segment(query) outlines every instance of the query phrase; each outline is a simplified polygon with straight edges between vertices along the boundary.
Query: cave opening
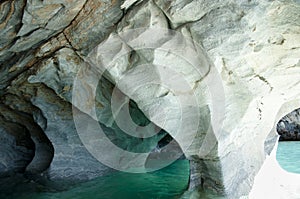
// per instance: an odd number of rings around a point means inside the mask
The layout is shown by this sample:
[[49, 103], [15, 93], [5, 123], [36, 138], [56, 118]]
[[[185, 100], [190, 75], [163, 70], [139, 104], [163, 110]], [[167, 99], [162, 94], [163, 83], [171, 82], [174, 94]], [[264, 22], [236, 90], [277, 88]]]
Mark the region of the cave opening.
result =
[[281, 168], [288, 172], [300, 174], [300, 118], [300, 108], [298, 108], [289, 113], [280, 119], [278, 123], [277, 124], [276, 129], [279, 136], [279, 140], [276, 154], [276, 158]]

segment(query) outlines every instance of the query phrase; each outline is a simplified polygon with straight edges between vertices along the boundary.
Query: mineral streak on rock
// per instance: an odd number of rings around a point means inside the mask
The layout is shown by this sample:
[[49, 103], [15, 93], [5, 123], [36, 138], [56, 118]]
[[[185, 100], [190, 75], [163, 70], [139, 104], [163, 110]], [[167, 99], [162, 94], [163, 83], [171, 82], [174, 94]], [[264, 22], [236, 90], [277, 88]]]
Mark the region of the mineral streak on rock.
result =
[[[276, 127], [283, 140], [294, 140], [300, 138], [299, 125], [299, 113], [300, 99], [300, 5], [298, 0], [251, 0], [232, 1], [176, 0], [172, 1], [158, 0], [127, 1], [121, 0], [5, 0], [0, 2], [0, 184], [2, 178], [23, 175], [33, 179], [41, 177], [55, 181], [66, 180], [74, 182], [88, 180], [112, 172], [112, 170], [92, 156], [82, 142], [77, 132], [72, 113], [72, 108], [80, 112], [87, 118], [96, 119], [112, 142], [124, 150], [133, 151], [149, 151], [150, 159], [158, 156], [162, 143], [171, 138], [174, 139], [171, 156], [183, 152], [186, 158], [190, 160], [191, 167], [189, 190], [210, 189], [232, 198], [238, 198], [249, 194], [255, 178], [266, 157], [272, 150], [277, 137]], [[74, 82], [79, 71], [88, 74], [92, 78], [81, 81], [84, 93], [89, 94], [93, 89], [89, 82], [97, 78], [98, 73], [91, 70], [91, 59], [96, 60], [98, 70], [104, 70], [110, 63], [112, 67], [99, 78], [94, 100], [80, 102], [95, 105], [94, 112], [83, 110], [72, 101]], [[150, 124], [151, 130], [160, 132], [148, 139], [132, 137], [118, 125], [114, 118], [111, 100], [115, 90], [119, 91], [117, 117], [125, 106], [129, 109], [133, 122], [140, 126]], [[176, 34], [151, 34], [146, 37], [152, 41], [152, 49], [136, 48], [138, 42], [148, 31], [137, 31], [128, 36], [128, 40], [115, 36], [137, 28], [150, 29], [171, 29], [183, 36], [181, 40], [176, 40]], [[181, 78], [189, 85], [190, 90], [179, 86], [174, 91], [160, 85], [142, 85], [145, 80], [151, 81], [164, 79], [174, 83], [180, 82]], [[176, 100], [178, 96], [190, 103], [189, 99], [194, 95], [197, 100], [197, 106], [188, 106], [187, 102], [181, 108]], [[218, 122], [221, 126], [220, 131], [215, 132], [215, 110], [223, 110], [223, 116]], [[181, 128], [181, 136], [177, 135], [177, 125], [181, 119], [181, 113], [189, 123]], [[190, 55], [185, 40], [192, 41], [197, 56]], [[212, 93], [223, 95], [222, 107], [214, 106], [219, 97], [212, 98]], [[217, 82], [215, 73], [222, 83], [222, 88], [211, 87], [206, 83]], [[191, 127], [199, 123], [196, 136], [191, 138]], [[153, 67], [157, 65], [164, 66], [173, 72], [168, 73]], [[201, 64], [200, 73], [190, 65]], [[182, 149], [190, 140], [194, 141], [187, 150]], [[193, 114], [195, 110], [201, 112], [199, 116]], [[149, 158], [144, 165], [151, 165]], [[112, 38], [117, 38], [116, 42], [110, 43]], [[96, 50], [105, 47], [105, 52]], [[189, 61], [180, 59], [189, 56]], [[141, 133], [139, 128], [133, 132]]]

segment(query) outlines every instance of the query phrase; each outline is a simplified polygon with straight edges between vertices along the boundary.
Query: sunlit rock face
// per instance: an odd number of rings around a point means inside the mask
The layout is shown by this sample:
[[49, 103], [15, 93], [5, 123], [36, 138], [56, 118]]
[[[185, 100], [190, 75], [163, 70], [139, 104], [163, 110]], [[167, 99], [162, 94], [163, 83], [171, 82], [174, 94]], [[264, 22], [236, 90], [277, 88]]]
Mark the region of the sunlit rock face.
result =
[[[16, 0], [0, 2], [0, 138], [0, 176], [11, 176], [17, 173], [25, 173], [29, 176], [41, 175], [52, 180], [86, 180], [111, 172], [110, 168], [98, 160], [97, 155], [113, 149], [109, 147], [95, 154], [88, 148], [77, 130], [81, 128], [74, 118], [74, 110], [90, 121], [96, 121], [110, 140], [124, 150], [139, 153], [150, 153], [140, 158], [139, 166], [150, 166], [149, 159], [154, 157], [162, 160], [183, 155], [190, 160], [191, 169], [189, 189], [212, 189], [233, 199], [248, 195], [256, 175], [268, 154], [272, 150], [277, 137], [276, 125], [282, 117], [299, 107], [300, 83], [300, 4], [297, 0], [257, 1], [166, 1], [159, 0], [129, 1], [89, 0], [81, 1], [44, 1]], [[129, 122], [125, 107], [136, 126], [128, 131], [138, 136], [128, 135], [124, 126]], [[131, 164], [120, 158], [118, 162], [120, 169], [130, 169]], [[160, 146], [170, 143], [172, 147], [165, 149]], [[93, 130], [85, 123], [87, 133]], [[139, 126], [148, 126], [146, 132]], [[286, 125], [287, 118], [279, 127]], [[172, 155], [158, 155], [164, 152]], [[97, 141], [105, 140], [100, 137]]]

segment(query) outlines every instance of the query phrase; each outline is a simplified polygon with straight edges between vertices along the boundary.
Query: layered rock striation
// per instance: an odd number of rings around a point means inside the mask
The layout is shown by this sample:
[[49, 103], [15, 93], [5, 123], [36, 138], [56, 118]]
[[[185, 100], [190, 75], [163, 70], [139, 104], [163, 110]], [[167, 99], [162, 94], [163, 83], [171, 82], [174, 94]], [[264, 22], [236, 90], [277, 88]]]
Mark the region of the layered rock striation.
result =
[[[248, 195], [258, 172], [266, 157], [272, 150], [277, 139], [276, 126], [286, 128], [289, 116], [279, 122], [282, 117], [300, 106], [300, 13], [300, 5], [298, 0], [255, 1], [181, 1], [145, 0], [141, 1], [101, 0], [54, 1], [6, 0], [0, 3], [0, 178], [20, 174], [34, 180], [41, 177], [53, 181], [79, 181], [91, 179], [111, 172], [109, 152], [115, 148], [105, 143], [106, 137], [124, 151], [114, 154], [119, 158], [114, 169], [127, 170], [134, 166], [152, 167], [151, 159], [166, 160], [184, 156], [190, 160], [191, 168], [189, 190], [211, 189], [230, 198], [237, 198]], [[98, 138], [92, 133], [97, 133], [92, 124], [100, 126], [104, 134]], [[130, 162], [124, 157], [125, 151], [132, 152]], [[102, 151], [97, 149], [97, 143], [104, 147]], [[133, 124], [133, 128], [126, 129], [128, 123]], [[98, 160], [104, 156], [104, 163]], [[169, 145], [168, 151], [162, 147]]]

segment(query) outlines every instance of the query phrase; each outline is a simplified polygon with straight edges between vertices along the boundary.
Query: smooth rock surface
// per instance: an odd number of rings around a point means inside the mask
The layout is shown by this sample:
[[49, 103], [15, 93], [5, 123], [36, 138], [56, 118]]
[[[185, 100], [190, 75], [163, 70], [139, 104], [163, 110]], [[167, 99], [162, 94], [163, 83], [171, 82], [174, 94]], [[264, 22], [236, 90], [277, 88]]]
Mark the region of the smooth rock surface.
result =
[[[52, 180], [86, 180], [112, 171], [96, 159], [102, 155], [109, 159], [113, 147], [94, 152], [86, 145], [79, 132], [80, 126], [86, 127], [86, 133], [93, 132], [87, 124], [78, 125], [74, 120], [74, 109], [83, 117], [101, 126], [106, 135], [91, 141], [103, 143], [108, 139], [124, 151], [115, 155], [119, 160], [115, 162], [125, 170], [131, 165], [122, 158], [126, 151], [147, 153], [137, 165], [146, 167], [152, 157], [158, 157], [166, 151], [171, 152], [169, 157], [183, 155], [189, 159], [191, 169], [189, 189], [196, 191], [203, 188], [213, 190], [230, 198], [247, 197], [266, 157], [270, 154], [276, 142], [276, 124], [281, 129], [292, 125], [288, 116], [279, 122], [282, 117], [300, 107], [300, 36], [300, 4], [297, 0], [207, 1], [171, 1], [153, 0], [133, 1], [111, 0], [84, 0], [74, 1], [58, 0], [53, 1], [15, 0], [0, 2], [0, 134], [0, 162], [0, 176], [18, 172], [45, 176]], [[160, 146], [171, 137], [173, 141], [169, 151]], [[79, 88], [81, 92], [74, 92], [74, 88]], [[19, 143], [26, 143], [20, 147]]]

